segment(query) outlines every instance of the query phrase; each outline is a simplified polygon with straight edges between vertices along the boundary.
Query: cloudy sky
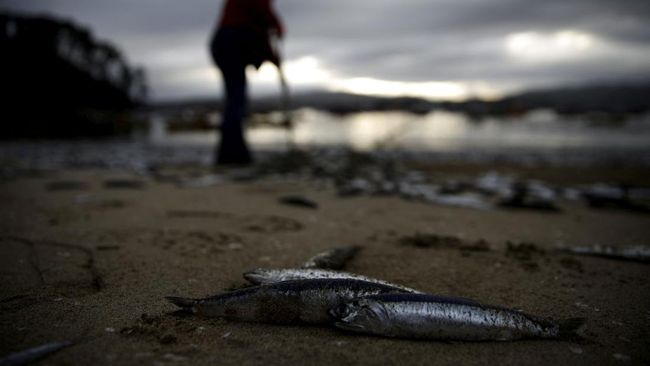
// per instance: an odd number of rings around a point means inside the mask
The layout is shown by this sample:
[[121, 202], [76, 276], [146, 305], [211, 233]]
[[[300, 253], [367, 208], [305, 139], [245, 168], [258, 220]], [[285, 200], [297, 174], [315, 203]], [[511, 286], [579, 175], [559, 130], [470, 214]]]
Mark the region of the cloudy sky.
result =
[[[597, 81], [626, 80], [650, 80], [650, 0], [336, 0], [318, 1], [296, 0], [276, 0], [275, 5], [286, 25], [285, 70], [295, 91], [317, 88], [383, 95], [412, 95], [435, 99], [460, 99], [476, 96], [490, 98], [522, 89]], [[0, 8], [50, 14], [71, 18], [93, 29], [96, 35], [119, 45], [131, 62], [146, 67], [154, 100], [221, 95], [220, 79], [207, 54], [207, 42], [223, 5], [223, 0], [0, 0]], [[277, 73], [268, 65], [256, 73], [251, 73], [253, 94], [278, 91]]]

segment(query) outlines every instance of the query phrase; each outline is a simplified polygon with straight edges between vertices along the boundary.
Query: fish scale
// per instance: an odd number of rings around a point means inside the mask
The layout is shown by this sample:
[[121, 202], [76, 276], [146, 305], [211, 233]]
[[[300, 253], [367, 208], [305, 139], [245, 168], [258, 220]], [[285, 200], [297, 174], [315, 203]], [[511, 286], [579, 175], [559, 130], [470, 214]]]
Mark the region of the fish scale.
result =
[[284, 324], [308, 323], [313, 324], [324, 324], [333, 322], [328, 310], [338, 306], [345, 301], [360, 297], [401, 291], [393, 287], [365, 281], [346, 279], [313, 279], [290, 281], [253, 287], [201, 299], [194, 299], [175, 297], [166, 297], [169, 301], [185, 310], [207, 317], [221, 317], [244, 321]]
[[393, 283], [365, 276], [347, 272], [324, 269], [305, 269], [301, 268], [289, 269], [267, 269], [259, 268], [247, 272], [243, 275], [245, 279], [254, 284], [264, 284], [277, 283], [285, 281], [311, 279], [349, 279], [365, 281], [393, 287], [404, 292], [417, 293], [421, 293], [420, 291]]
[[572, 338], [577, 336], [584, 322], [584, 319], [569, 319], [556, 321], [544, 319], [503, 307], [481, 304], [473, 300], [429, 295], [404, 293], [406, 294], [380, 295], [370, 296], [345, 302], [340, 306], [332, 310], [331, 314], [339, 320], [334, 325], [345, 330], [389, 337], [406, 338], [475, 341], [500, 340], [511, 340], [531, 338]]

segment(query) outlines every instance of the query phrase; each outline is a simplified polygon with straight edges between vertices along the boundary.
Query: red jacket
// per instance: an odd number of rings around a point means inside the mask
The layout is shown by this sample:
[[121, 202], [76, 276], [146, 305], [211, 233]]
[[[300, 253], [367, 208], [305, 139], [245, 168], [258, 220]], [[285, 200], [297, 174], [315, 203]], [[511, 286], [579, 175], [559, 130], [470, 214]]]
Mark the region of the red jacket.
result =
[[266, 34], [271, 30], [276, 30], [281, 38], [284, 32], [283, 26], [273, 9], [271, 5], [272, 0], [227, 0], [220, 20], [219, 27], [238, 27], [247, 28], [262, 33]]

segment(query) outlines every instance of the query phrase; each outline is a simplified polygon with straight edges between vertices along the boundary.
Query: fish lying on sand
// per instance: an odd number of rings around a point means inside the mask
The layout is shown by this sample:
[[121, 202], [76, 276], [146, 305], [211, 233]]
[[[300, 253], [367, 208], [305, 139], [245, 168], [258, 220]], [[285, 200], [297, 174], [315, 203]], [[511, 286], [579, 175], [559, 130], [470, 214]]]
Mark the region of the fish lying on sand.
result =
[[385, 281], [352, 273], [318, 268], [310, 269], [299, 268], [297, 269], [267, 269], [259, 268], [243, 273], [245, 279], [254, 284], [268, 284], [286, 281], [312, 279], [349, 279], [365, 281], [393, 287], [404, 292], [415, 293], [421, 293], [420, 291], [410, 288]]
[[58, 351], [73, 344], [70, 342], [54, 342], [32, 348], [6, 356], [7, 357], [0, 358], [0, 366], [13, 366], [24, 365], [43, 358], [48, 355]]
[[318, 254], [306, 261], [301, 267], [304, 268], [339, 269], [343, 268], [343, 266], [361, 250], [361, 246], [345, 246], [332, 249]]
[[239, 290], [202, 299], [192, 299], [176, 297], [165, 297], [168, 301], [182, 308], [207, 317], [221, 317], [244, 321], [284, 324], [309, 323], [316, 324], [331, 323], [332, 319], [328, 311], [345, 301], [360, 297], [378, 294], [400, 292], [396, 288], [380, 284], [365, 281], [345, 279], [315, 279], [309, 280], [288, 281], [274, 284], [258, 286]]
[[585, 320], [576, 318], [557, 321], [538, 318], [521, 312], [501, 307], [485, 305], [467, 299], [418, 294], [382, 294], [348, 301], [331, 310], [331, 315], [338, 319], [335, 325], [339, 328], [350, 331], [390, 337], [405, 338], [474, 341], [486, 341], [495, 340], [502, 341], [532, 338], [572, 339], [576, 337]]
[[622, 260], [627, 260], [645, 262], [650, 262], [650, 247], [646, 246], [623, 246], [619, 247], [609, 246], [594, 245], [592, 246], [562, 247], [558, 247], [558, 251], [574, 254], [596, 256]]

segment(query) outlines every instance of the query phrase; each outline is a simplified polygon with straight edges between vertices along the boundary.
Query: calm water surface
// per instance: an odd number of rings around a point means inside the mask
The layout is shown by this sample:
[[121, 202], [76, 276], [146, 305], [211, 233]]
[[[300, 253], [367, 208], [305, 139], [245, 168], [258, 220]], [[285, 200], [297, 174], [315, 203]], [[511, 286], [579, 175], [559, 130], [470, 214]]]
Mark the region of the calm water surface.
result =
[[[549, 111], [533, 112], [523, 117], [506, 119], [489, 118], [479, 121], [473, 120], [462, 113], [436, 112], [421, 116], [402, 112], [365, 112], [342, 116], [311, 110], [302, 110], [294, 113], [295, 127], [289, 135], [285, 130], [272, 127], [256, 127], [248, 130], [247, 137], [254, 147], [264, 149], [283, 149], [288, 139], [298, 146], [346, 146], [365, 151], [381, 148], [433, 152], [459, 152], [473, 150], [525, 149], [554, 150], [577, 149], [593, 150], [630, 149], [650, 149], [650, 115], [634, 117], [626, 121], [598, 124], [583, 117], [569, 118], [559, 116]], [[164, 144], [214, 145], [218, 139], [215, 132], [200, 132], [169, 134], [159, 132], [151, 138], [155, 143]]]
[[[345, 147], [363, 151], [379, 151], [439, 161], [490, 163], [495, 161], [532, 164], [573, 165], [580, 164], [628, 164], [646, 167], [650, 166], [650, 115], [632, 117], [623, 121], [598, 123], [585, 117], [566, 118], [550, 112], [539, 111], [517, 118], [502, 119], [492, 118], [476, 121], [460, 113], [434, 112], [427, 115], [417, 115], [401, 112], [367, 112], [340, 116], [312, 110], [301, 110], [294, 114], [295, 127], [291, 132], [275, 127], [254, 127], [247, 131], [248, 139], [259, 157], [265, 152], [286, 150], [289, 142], [303, 148]], [[85, 141], [24, 141], [0, 143], [0, 173], [24, 169], [48, 169], [90, 167], [126, 169], [146, 172], [150, 166], [183, 163], [209, 165], [213, 159], [213, 153], [218, 137], [214, 131], [167, 133], [164, 120], [153, 119], [148, 132], [131, 138]]]

